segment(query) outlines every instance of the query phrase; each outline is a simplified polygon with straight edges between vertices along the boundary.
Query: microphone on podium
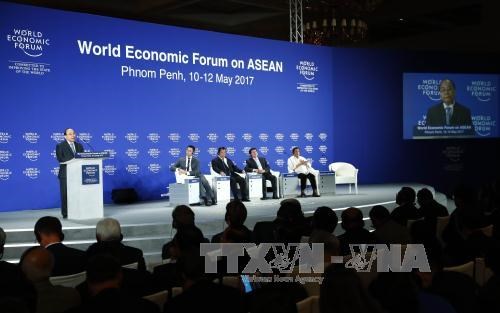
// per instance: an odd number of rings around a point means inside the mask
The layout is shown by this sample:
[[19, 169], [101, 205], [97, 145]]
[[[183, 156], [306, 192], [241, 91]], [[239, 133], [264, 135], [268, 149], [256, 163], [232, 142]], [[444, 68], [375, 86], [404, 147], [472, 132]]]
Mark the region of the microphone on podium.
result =
[[94, 152], [95, 150], [91, 144], [89, 144], [91, 143], [81, 138], [77, 138], [88, 146], [90, 148], [91, 152]]

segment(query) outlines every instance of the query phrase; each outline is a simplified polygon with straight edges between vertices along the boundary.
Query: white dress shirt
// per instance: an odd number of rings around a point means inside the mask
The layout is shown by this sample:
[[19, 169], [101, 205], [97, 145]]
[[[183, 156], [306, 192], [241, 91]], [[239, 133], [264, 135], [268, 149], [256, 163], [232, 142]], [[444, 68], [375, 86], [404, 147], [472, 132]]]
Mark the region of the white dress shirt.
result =
[[256, 163], [259, 170], [262, 170], [263, 168], [260, 162], [258, 157], [256, 158], [254, 158], [254, 160]]
[[296, 157], [292, 155], [288, 160], [288, 172], [290, 173], [294, 172], [298, 174], [309, 174], [312, 168], [308, 163], [300, 165], [299, 164], [302, 160], [306, 161], [308, 160], [301, 156], [297, 157]]

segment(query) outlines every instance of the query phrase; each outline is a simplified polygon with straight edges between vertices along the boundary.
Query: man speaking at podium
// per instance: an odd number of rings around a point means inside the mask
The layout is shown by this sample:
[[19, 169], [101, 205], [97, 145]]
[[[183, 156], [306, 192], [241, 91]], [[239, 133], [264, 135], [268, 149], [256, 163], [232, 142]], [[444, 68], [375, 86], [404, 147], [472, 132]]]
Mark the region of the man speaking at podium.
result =
[[[57, 159], [60, 163], [68, 161], [75, 158], [75, 154], [80, 152], [84, 152], [84, 148], [80, 143], [76, 142], [76, 134], [74, 130], [70, 128], [66, 128], [64, 134], [65, 140], [56, 145], [56, 155]], [[61, 204], [61, 213], [63, 218], [67, 218], [67, 189], [66, 164], [60, 164], [58, 176], [60, 182]]]

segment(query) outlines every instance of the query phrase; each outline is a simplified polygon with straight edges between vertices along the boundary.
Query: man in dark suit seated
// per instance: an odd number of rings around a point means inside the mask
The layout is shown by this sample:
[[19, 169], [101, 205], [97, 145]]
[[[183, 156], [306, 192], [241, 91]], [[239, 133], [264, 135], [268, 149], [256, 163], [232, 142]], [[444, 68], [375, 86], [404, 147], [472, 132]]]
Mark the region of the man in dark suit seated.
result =
[[220, 313], [229, 312], [233, 313], [244, 312], [248, 312], [245, 306], [243, 299], [239, 290], [237, 289], [212, 282], [204, 273], [204, 259], [200, 255], [200, 250], [194, 249], [193, 251], [183, 254], [178, 262], [178, 267], [185, 279], [183, 285], [183, 292], [179, 295], [166, 302], [164, 309], [164, 313], [189, 312], [216, 312]]
[[400, 191], [396, 194], [396, 202], [399, 206], [394, 209], [391, 213], [391, 218], [403, 226], [407, 227], [408, 220], [416, 220], [422, 217], [419, 211], [415, 206], [416, 194], [414, 189], [410, 187], [402, 187]]
[[90, 313], [99, 312], [104, 312], [131, 313], [142, 312], [146, 313], [151, 312], [159, 312], [158, 306], [147, 300], [134, 296], [129, 293], [125, 293], [121, 288], [124, 277], [120, 263], [116, 258], [108, 254], [99, 254], [89, 259], [87, 266], [87, 279], [86, 281], [90, 298], [80, 306], [67, 312], [86, 312]]
[[138, 248], [127, 246], [122, 243], [123, 236], [121, 232], [121, 228], [119, 223], [116, 219], [110, 218], [104, 218], [97, 223], [96, 228], [96, 238], [97, 242], [91, 245], [86, 252], [88, 258], [98, 254], [110, 254], [119, 260], [121, 265], [125, 265], [134, 263], [138, 263], [137, 269], [142, 271], [146, 270], [145, 262], [142, 251]]
[[[195, 151], [195, 146], [189, 145], [186, 149], [186, 157], [180, 157], [175, 164], [170, 167], [170, 171], [176, 171], [182, 175], [194, 176], [200, 179], [200, 198], [203, 199], [205, 206], [216, 204], [215, 195], [209, 183], [205, 177], [200, 171], [199, 162], [193, 155]], [[211, 203], [208, 201], [211, 200]]]
[[426, 117], [426, 125], [429, 126], [472, 126], [472, 122], [471, 113], [469, 109], [455, 101], [456, 89], [454, 82], [448, 79], [443, 79], [440, 84], [440, 92], [441, 102], [429, 108]]
[[86, 262], [85, 252], [65, 246], [62, 242], [64, 239], [61, 222], [58, 218], [50, 216], [46, 216], [39, 219], [36, 223], [34, 229], [35, 236], [39, 244], [44, 247], [52, 253], [54, 257], [54, 267], [50, 276], [61, 276], [79, 273], [84, 271]]
[[19, 264], [27, 279], [32, 282], [37, 292], [37, 313], [59, 312], [63, 312], [80, 304], [80, 296], [77, 291], [73, 288], [52, 285], [49, 279], [53, 267], [54, 261], [52, 254], [46, 249], [40, 246], [36, 246], [30, 248], [23, 253]]
[[[59, 163], [66, 162], [74, 158], [76, 153], [85, 151], [83, 147], [80, 143], [76, 142], [76, 134], [74, 130], [70, 128], [66, 128], [64, 134], [65, 140], [59, 143], [56, 147], [56, 156]], [[63, 218], [67, 218], [67, 189], [66, 168], [66, 164], [61, 164], [59, 170], [58, 176], [60, 183], [61, 205], [61, 213]]]
[[270, 172], [271, 170], [269, 165], [266, 159], [258, 156], [257, 148], [251, 148], [249, 151], [250, 158], [246, 160], [246, 164], [245, 169], [246, 172], [250, 172], [257, 173], [262, 175], [262, 193], [263, 195], [262, 200], [267, 200], [267, 189], [266, 182], [267, 180], [271, 181], [273, 194], [273, 199], [278, 199], [277, 192], [277, 178]]
[[341, 253], [343, 255], [351, 255], [350, 244], [375, 244], [375, 237], [368, 230], [364, 228], [364, 224], [363, 215], [362, 211], [354, 207], [350, 207], [342, 212], [341, 217], [341, 225], [345, 232], [339, 236]]
[[444, 217], [449, 215], [447, 208], [443, 205], [439, 203], [434, 199], [431, 191], [426, 188], [421, 188], [417, 193], [417, 202], [420, 207], [420, 212], [423, 217], [428, 220], [434, 220], [438, 217]]
[[248, 202], [249, 201], [247, 190], [247, 185], [245, 179], [238, 175], [237, 173], [246, 173], [236, 166], [233, 161], [227, 158], [226, 155], [227, 149], [224, 147], [218, 147], [218, 156], [211, 161], [212, 169], [217, 173], [223, 176], [230, 176], [230, 181], [231, 189], [234, 199], [239, 200], [237, 184], [240, 188], [242, 201]]

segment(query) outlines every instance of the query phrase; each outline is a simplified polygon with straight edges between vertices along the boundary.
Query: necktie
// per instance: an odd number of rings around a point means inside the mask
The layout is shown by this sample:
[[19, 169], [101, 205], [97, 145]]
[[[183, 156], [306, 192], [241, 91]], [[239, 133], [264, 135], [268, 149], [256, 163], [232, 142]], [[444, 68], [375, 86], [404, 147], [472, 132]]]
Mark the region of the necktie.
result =
[[75, 146], [73, 142], [71, 142], [70, 146], [72, 150], [73, 154], [76, 154], [76, 151]]
[[188, 158], [187, 169], [187, 171], [191, 171], [191, 158]]
[[227, 159], [223, 159], [223, 163], [226, 170], [226, 174], [229, 175], [231, 174], [230, 171], [229, 167], [227, 163]]
[[446, 114], [446, 125], [450, 125], [451, 117], [452, 113], [452, 109], [451, 107], [447, 107], [445, 108]]

